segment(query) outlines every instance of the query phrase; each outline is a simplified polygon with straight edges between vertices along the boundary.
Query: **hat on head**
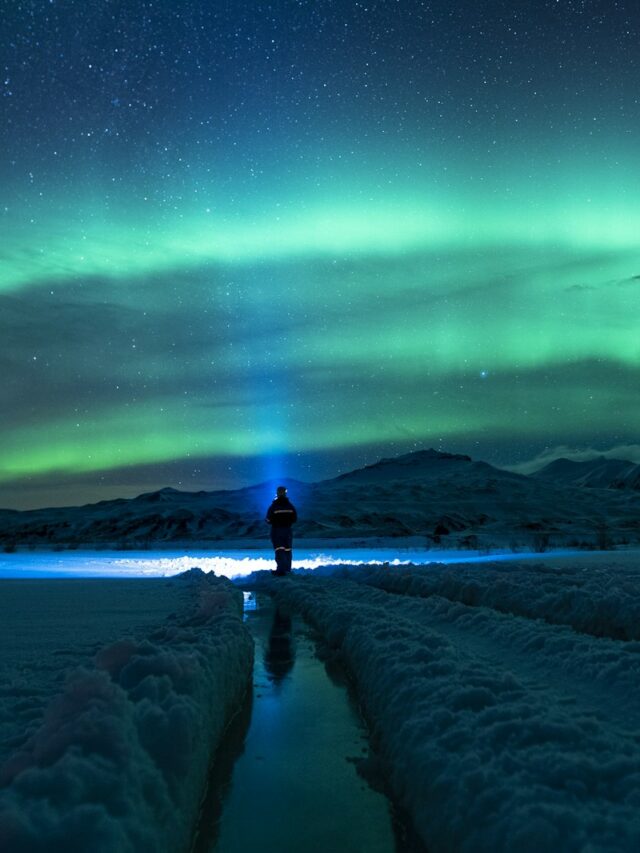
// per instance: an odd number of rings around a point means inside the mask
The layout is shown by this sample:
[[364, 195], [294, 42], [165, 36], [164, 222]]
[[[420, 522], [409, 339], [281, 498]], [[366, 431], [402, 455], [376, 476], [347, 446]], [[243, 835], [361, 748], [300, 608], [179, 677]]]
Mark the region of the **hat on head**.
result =
[[276, 492], [277, 496], [282, 496], [286, 495], [287, 491], [287, 487], [281, 485], [279, 487], [278, 485]]

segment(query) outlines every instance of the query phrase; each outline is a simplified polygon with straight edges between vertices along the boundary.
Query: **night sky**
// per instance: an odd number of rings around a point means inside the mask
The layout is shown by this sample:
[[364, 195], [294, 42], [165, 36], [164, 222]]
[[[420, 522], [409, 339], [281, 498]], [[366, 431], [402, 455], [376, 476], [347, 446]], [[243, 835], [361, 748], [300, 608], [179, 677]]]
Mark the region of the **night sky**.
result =
[[640, 13], [636, 0], [562, 0], [397, 2], [108, 0], [6, 1], [2, 25], [0, 323], [0, 506], [21, 508], [125, 496], [168, 485], [188, 489], [231, 487], [272, 477], [321, 478], [397, 453], [433, 446], [504, 464], [519, 463], [558, 447], [639, 452], [640, 324]]

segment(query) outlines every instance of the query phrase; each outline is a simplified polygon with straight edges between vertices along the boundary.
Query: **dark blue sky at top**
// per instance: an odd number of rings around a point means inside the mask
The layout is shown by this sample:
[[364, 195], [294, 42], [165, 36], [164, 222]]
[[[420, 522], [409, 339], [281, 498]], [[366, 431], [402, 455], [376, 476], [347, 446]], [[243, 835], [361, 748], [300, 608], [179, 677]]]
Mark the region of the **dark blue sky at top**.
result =
[[[54, 2], [5, 3], [2, 48], [5, 69], [3, 139], [5, 151], [3, 174], [19, 183], [30, 164], [64, 181], [64, 170], [135, 169], [155, 173], [173, 160], [163, 161], [164, 149], [185, 146], [203, 161], [219, 158], [260, 168], [287, 152], [294, 170], [296, 153], [309, 165], [308, 152], [344, 143], [366, 159], [371, 146], [392, 150], [395, 145], [416, 145], [439, 154], [458, 144], [481, 159], [487, 145], [497, 144], [502, 152], [522, 139], [546, 141], [551, 135], [557, 148], [580, 149], [582, 138], [595, 134], [612, 137], [631, 133], [630, 120], [638, 119], [638, 8], [632, 2], [431, 2], [276, 2], [272, 3], [202, 2]], [[247, 139], [260, 148], [247, 151]]]

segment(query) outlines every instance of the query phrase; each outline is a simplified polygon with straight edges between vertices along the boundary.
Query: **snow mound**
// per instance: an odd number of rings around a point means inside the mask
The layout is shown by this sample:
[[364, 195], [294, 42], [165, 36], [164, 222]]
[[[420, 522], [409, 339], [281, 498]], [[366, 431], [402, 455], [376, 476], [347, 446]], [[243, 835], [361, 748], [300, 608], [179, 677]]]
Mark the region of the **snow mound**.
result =
[[[635, 734], [640, 724], [636, 685], [640, 674], [640, 645], [576, 634], [570, 628], [453, 602], [435, 595], [428, 599], [394, 594], [349, 580], [292, 577], [280, 583], [278, 597], [300, 610], [343, 655], [354, 676], [357, 689], [395, 793], [413, 817], [416, 827], [428, 850], [479, 853], [486, 851], [594, 850], [632, 851], [640, 845], [640, 745]], [[606, 685], [593, 681], [599, 667], [607, 665]]]
[[159, 625], [144, 637], [123, 637], [97, 651], [92, 665], [72, 669], [61, 692], [51, 699], [38, 730], [0, 767], [0, 848], [6, 853], [43, 853], [50, 850], [90, 850], [99, 853], [123, 853], [145, 851], [178, 851], [188, 849], [210, 763], [227, 723], [243, 699], [253, 666], [253, 643], [242, 623], [242, 594], [225, 579], [214, 578], [195, 569], [174, 580], [188, 590], [190, 606], [179, 611], [173, 621]]
[[381, 569], [376, 567], [340, 570], [341, 575], [394, 593], [426, 597], [436, 595], [474, 607], [488, 607], [505, 613], [540, 619], [552, 624], [568, 625], [577, 631], [600, 637], [628, 640], [640, 640], [640, 566], [616, 565], [614, 558], [607, 566], [550, 566], [543, 563], [491, 563], [451, 566], [433, 564], [426, 569], [418, 566]]

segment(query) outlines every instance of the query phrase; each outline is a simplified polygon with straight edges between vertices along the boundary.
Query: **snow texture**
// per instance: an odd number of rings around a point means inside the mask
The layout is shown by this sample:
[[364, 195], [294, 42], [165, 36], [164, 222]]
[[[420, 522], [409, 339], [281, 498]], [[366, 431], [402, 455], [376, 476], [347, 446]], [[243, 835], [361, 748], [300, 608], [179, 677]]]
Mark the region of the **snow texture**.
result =
[[184, 604], [172, 618], [158, 623], [144, 635], [134, 632], [101, 647], [89, 662], [69, 670], [63, 688], [50, 700], [35, 731], [0, 766], [0, 849], [5, 853], [43, 853], [90, 850], [94, 853], [134, 853], [188, 850], [210, 763], [227, 723], [243, 699], [253, 666], [253, 643], [242, 622], [242, 595], [227, 580], [208, 576], [196, 569], [165, 584], [171, 598]]
[[[474, 600], [472, 605], [431, 593], [426, 599], [420, 580], [445, 573], [427, 568], [374, 569], [340, 569], [341, 578], [291, 577], [280, 582], [277, 593], [282, 602], [300, 609], [344, 658], [351, 672], [395, 794], [412, 815], [418, 832], [429, 850], [474, 853], [485, 851], [634, 851], [640, 848], [640, 711], [640, 643], [582, 634], [569, 627], [498, 610]], [[564, 590], [572, 597], [567, 575], [560, 571], [547, 578], [542, 566], [520, 566], [513, 577], [523, 582], [522, 601], [531, 595], [539, 578], [560, 601]], [[622, 607], [633, 585], [639, 594], [638, 574], [618, 578], [614, 570], [611, 587], [620, 589]], [[472, 569], [480, 590], [496, 582], [495, 567]], [[603, 591], [605, 578], [581, 586], [582, 597]], [[472, 582], [467, 572], [449, 568], [461, 587]], [[576, 608], [576, 620], [582, 619], [587, 607]], [[451, 577], [444, 588], [451, 592], [457, 582]], [[417, 597], [402, 593], [418, 589]]]
[[362, 581], [390, 592], [425, 597], [436, 595], [474, 607], [488, 607], [505, 613], [543, 620], [552, 624], [569, 625], [577, 631], [600, 637], [628, 640], [640, 640], [640, 572], [637, 565], [618, 564], [612, 557], [608, 565], [583, 564], [549, 566], [544, 562], [515, 564], [485, 563], [480, 571], [477, 565], [463, 566], [430, 565], [427, 571], [418, 566], [394, 569], [335, 569], [344, 577]]

